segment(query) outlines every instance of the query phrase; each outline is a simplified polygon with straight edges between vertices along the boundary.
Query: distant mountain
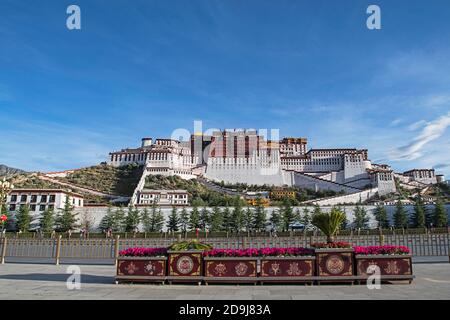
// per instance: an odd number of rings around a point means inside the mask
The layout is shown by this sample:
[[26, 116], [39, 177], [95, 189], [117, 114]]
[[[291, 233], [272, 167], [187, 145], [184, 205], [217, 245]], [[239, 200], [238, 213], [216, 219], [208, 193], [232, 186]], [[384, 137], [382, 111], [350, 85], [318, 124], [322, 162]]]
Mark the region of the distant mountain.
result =
[[7, 166], [2, 164], [0, 164], [0, 177], [9, 176], [17, 174], [26, 173], [24, 170], [13, 168]]

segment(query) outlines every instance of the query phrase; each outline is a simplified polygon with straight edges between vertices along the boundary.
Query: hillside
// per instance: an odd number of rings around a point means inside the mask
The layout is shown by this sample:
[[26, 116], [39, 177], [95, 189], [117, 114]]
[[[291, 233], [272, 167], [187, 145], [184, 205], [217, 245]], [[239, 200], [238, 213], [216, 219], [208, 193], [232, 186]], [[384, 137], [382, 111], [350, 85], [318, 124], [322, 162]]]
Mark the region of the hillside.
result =
[[79, 169], [69, 174], [65, 177], [58, 177], [57, 180], [70, 183], [74, 185], [91, 189], [110, 194], [115, 195], [131, 196], [138, 183], [143, 171], [143, 166], [131, 165], [120, 167], [114, 167], [103, 164], [95, 166]]
[[22, 174], [26, 172], [22, 170], [10, 167], [6, 166], [7, 165], [0, 164], [0, 177], [5, 177], [12, 176], [18, 174]]
[[22, 189], [26, 188], [37, 189], [59, 189], [68, 191], [72, 191], [83, 195], [84, 200], [87, 205], [89, 203], [94, 204], [107, 204], [108, 200], [101, 197], [96, 196], [86, 193], [75, 190], [71, 190], [70, 188], [63, 188], [61, 185], [40, 179], [37, 173], [18, 173], [11, 177], [7, 180], [13, 183], [15, 189]]
[[189, 194], [191, 204], [202, 205], [218, 206], [231, 205], [237, 200], [233, 197], [210, 190], [198, 181], [195, 179], [185, 180], [177, 176], [171, 176], [151, 175], [146, 178], [145, 189], [166, 189], [170, 190], [181, 189], [186, 190]]

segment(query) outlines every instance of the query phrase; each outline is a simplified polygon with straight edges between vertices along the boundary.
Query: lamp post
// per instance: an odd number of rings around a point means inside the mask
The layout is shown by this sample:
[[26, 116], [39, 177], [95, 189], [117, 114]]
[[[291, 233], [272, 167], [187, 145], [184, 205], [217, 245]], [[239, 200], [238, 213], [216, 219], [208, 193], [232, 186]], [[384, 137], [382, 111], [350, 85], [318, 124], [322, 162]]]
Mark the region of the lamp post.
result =
[[6, 179], [7, 178], [2, 178], [4, 179], [0, 181], [0, 219], [1, 231], [3, 235], [3, 233], [4, 227], [7, 220], [7, 216], [3, 213], [3, 207], [6, 206], [6, 198], [9, 192], [14, 188], [13, 184], [9, 183]]

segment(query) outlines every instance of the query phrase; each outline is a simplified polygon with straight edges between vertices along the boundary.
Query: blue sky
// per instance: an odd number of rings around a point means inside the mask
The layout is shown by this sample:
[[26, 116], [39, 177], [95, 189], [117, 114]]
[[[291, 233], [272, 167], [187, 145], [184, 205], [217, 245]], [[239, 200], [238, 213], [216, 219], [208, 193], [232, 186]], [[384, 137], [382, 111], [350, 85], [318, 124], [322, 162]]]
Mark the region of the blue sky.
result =
[[[142, 136], [167, 137], [178, 127], [193, 131], [193, 120], [203, 120], [203, 128], [279, 128], [281, 136], [308, 137], [310, 147], [368, 147], [370, 160], [390, 164], [398, 171], [419, 167], [433, 167], [450, 177], [450, 2], [445, 0], [347, 1], [284, 1], [184, 0], [48, 1], [2, 0], [0, 4], [0, 163], [29, 170], [53, 171], [92, 165], [105, 160], [109, 151], [139, 145]], [[72, 3], [81, 7], [82, 30], [69, 31], [66, 27], [66, 9]], [[370, 3], [381, 6], [382, 30], [366, 29], [366, 8]]]

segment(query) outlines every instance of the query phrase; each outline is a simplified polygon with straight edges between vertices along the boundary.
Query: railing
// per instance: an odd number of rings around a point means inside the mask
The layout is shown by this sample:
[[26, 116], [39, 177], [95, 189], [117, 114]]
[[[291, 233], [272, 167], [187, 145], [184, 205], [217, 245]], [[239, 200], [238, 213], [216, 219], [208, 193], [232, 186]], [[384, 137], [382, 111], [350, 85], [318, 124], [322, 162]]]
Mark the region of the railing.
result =
[[[6, 258], [29, 258], [33, 259], [40, 258], [52, 259], [57, 264], [63, 259], [101, 259], [114, 260], [120, 250], [132, 247], [166, 247], [179, 239], [169, 237], [163, 238], [135, 238], [121, 239], [118, 235], [113, 239], [64, 239], [60, 235], [55, 239], [34, 239], [0, 238], [0, 262], [4, 263]], [[429, 234], [406, 234], [376, 235], [367, 234], [339, 235], [335, 240], [349, 242], [356, 246], [378, 245], [382, 244], [403, 245], [409, 247], [413, 256], [450, 256], [450, 234], [446, 233], [440, 234]], [[313, 242], [322, 242], [326, 240], [324, 236], [304, 233], [288, 236], [269, 237], [265, 236], [250, 237], [246, 236], [201, 238], [202, 242], [212, 244], [214, 248], [220, 248], [235, 249], [252, 247], [256, 248], [267, 247], [310, 247]]]
[[[396, 229], [391, 228], [387, 229], [347, 229], [339, 231], [339, 235], [343, 236], [364, 235], [388, 235], [435, 234], [450, 233], [450, 227], [444, 228], [418, 228]], [[13, 232], [7, 232], [4, 234], [0, 233], [0, 238], [5, 237], [19, 239], [57, 239], [59, 235], [64, 239], [109, 239], [114, 238], [106, 233], [92, 232], [86, 234], [74, 233], [43, 233], [29, 232], [25, 233]], [[139, 239], [143, 238], [160, 239], [177, 239], [180, 234], [182, 238], [197, 238], [196, 232], [190, 231], [188, 232], [175, 233], [169, 232], [114, 232], [114, 237], [118, 235], [122, 239]], [[246, 236], [249, 237], [270, 237], [272, 232], [264, 231], [254, 231], [248, 232], [242, 231], [238, 233], [233, 232], [219, 231], [209, 232], [199, 231], [199, 238], [217, 238], [224, 237], [229, 238]], [[293, 231], [277, 232], [278, 237], [297, 236], [303, 236], [305, 233], [307, 236], [316, 235], [320, 235], [320, 231], [314, 230], [306, 231]]]

